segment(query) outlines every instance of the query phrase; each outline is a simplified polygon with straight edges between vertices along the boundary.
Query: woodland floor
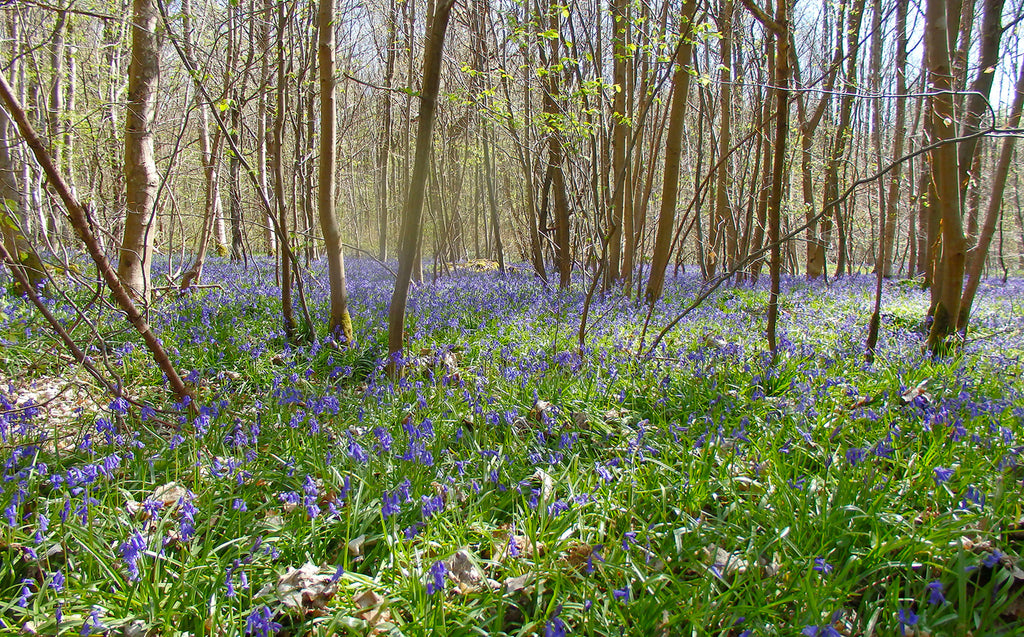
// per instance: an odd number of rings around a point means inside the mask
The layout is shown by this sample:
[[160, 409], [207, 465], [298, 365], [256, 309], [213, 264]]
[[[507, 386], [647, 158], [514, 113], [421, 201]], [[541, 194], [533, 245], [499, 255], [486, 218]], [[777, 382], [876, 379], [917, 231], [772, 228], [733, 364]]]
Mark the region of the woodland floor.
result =
[[[0, 294], [0, 633], [142, 635], [334, 634], [455, 635], [1017, 635], [1024, 634], [1024, 502], [1024, 380], [1024, 280], [983, 283], [969, 340], [943, 359], [921, 354], [927, 297], [912, 280], [886, 282], [881, 339], [874, 364], [863, 362], [873, 278], [859, 275], [826, 282], [783, 281], [780, 357], [773, 363], [764, 351], [765, 284], [725, 285], [680, 323], [651, 354], [636, 356], [647, 311], [619, 292], [594, 299], [584, 349], [576, 343], [585, 282], [562, 294], [519, 269], [506, 276], [472, 266], [415, 288], [410, 299], [406, 375], [395, 384], [384, 373], [390, 274], [370, 261], [349, 262], [349, 291], [357, 343], [346, 349], [323, 337], [301, 347], [284, 344], [272, 265], [213, 261], [206, 269], [202, 291], [164, 294], [150, 309], [151, 323], [199, 398], [198, 416], [171, 402], [167, 388], [140, 341], [117, 313], [96, 304], [95, 288], [62, 281], [50, 307], [135, 404], [106, 396], [70, 359], [38, 315], [20, 298]], [[645, 343], [701, 291], [700, 276], [683, 274], [671, 280], [651, 319]], [[304, 280], [319, 333], [326, 322], [326, 275], [316, 262]]]

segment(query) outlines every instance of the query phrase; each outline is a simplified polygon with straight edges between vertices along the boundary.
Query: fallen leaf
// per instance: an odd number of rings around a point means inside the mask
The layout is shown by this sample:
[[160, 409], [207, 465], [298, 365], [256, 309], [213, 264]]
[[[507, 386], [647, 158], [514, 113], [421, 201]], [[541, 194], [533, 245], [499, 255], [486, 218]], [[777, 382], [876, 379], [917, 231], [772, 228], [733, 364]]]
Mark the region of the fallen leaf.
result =
[[285, 606], [305, 613], [322, 611], [337, 592], [336, 582], [332, 578], [332, 574], [321, 574], [320, 568], [310, 563], [307, 563], [300, 568], [289, 567], [284, 575], [280, 577], [276, 585], [276, 595]]

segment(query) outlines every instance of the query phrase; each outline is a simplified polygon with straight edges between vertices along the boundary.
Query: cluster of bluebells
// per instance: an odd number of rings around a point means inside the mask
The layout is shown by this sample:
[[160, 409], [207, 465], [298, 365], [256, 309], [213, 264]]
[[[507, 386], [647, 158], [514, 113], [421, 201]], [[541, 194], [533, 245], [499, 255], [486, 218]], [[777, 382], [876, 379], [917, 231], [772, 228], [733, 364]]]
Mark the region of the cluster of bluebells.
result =
[[[328, 355], [329, 383], [315, 382], [313, 367], [291, 361], [273, 378], [268, 405], [257, 402], [251, 418], [230, 415], [222, 402], [203, 406], [172, 439], [171, 448], [192, 449], [192, 439], [218, 440], [232, 457], [191, 456], [210, 479], [234, 488], [252, 484], [262, 466], [261, 436], [276, 429], [329, 442], [323, 462], [367, 475], [384, 467], [398, 467], [386, 484], [405, 476], [427, 476], [430, 486], [407, 479], [390, 489], [371, 490], [368, 507], [374, 511], [380, 495], [380, 516], [397, 524], [408, 541], [452, 515], [455, 493], [484, 498], [518, 491], [514, 507], [525, 505], [552, 522], [593, 509], [592, 503], [633, 482], [640, 469], [656, 467], [667, 449], [704, 453], [728, 447], [738, 468], [748, 462], [759, 480], [764, 461], [751, 452], [764, 425], [786, 429], [780, 454], [808, 454], [830, 442], [839, 467], [857, 475], [881, 460], [890, 460], [921, 432], [942, 432], [948, 443], [997, 455], [999, 471], [1014, 467], [1020, 452], [1006, 415], [1011, 406], [1017, 423], [1024, 422], [1019, 393], [983, 401], [964, 379], [940, 401], [919, 396], [898, 408], [876, 403], [848, 410], [851, 418], [879, 425], [870, 439], [857, 440], [843, 426], [823, 428], [819, 422], [840, 396], [845, 409], [862, 392], [830, 371], [833, 362], [856, 355], [856, 323], [839, 317], [832, 342], [802, 343], [799, 315], [779, 343], [785, 357], [816, 361], [786, 382], [760, 358], [750, 356], [751, 342], [731, 337], [723, 345], [661, 346], [662, 357], [637, 374], [625, 332], [629, 319], [612, 296], [595, 299], [595, 314], [609, 317], [594, 324], [587, 347], [563, 349], [498, 340], [479, 344], [476, 363], [451, 374], [443, 358], [471, 331], [498, 322], [543, 334], [550, 315], [578, 319], [580, 296], [575, 292], [556, 298], [534, 282], [510, 277], [500, 286], [483, 277], [459, 276], [414, 290], [412, 338], [441, 342], [428, 357], [410, 356], [405, 362], [422, 367], [396, 384], [385, 378], [383, 358], [363, 366]], [[3, 519], [14, 533], [30, 526], [37, 549], [50, 540], [50, 515], [88, 527], [124, 468], [144, 446], [139, 437], [117, 426], [133, 408], [119, 397], [75, 450], [84, 460], [52, 471], [39, 460], [41, 445], [16, 446], [3, 464]], [[203, 303], [198, 296], [182, 295], [154, 313], [156, 326], [171, 332], [175, 313], [190, 318], [190, 342], [218, 353], [222, 360], [248, 362], [268, 358], [268, 339], [245, 340], [236, 323], [220, 328], [214, 304], [257, 306], [275, 291], [257, 277], [234, 292], [214, 290]], [[672, 414], [671, 422], [624, 422], [619, 436], [603, 438], [610, 451], [595, 458], [586, 456], [597, 434], [572, 430], [573, 411], [560, 403], [532, 413], [541, 397], [555, 401], [562, 387], [578, 381], [623, 409], [667, 414], [690, 378], [705, 381], [717, 395], [686, 414]], [[988, 485], [953, 457], [921, 478], [942, 503], [971, 513], [985, 508]], [[277, 497], [315, 520], [338, 513], [300, 457], [283, 461], [292, 490]], [[140, 579], [150, 538], [165, 504], [150, 498], [142, 503], [141, 528], [107, 542], [125, 566], [130, 583]], [[739, 294], [696, 312], [691, 323], [718, 326], [723, 333], [757, 333], [761, 320], [742, 310]], [[356, 322], [361, 343], [380, 331], [388, 298], [356, 275], [350, 298], [368, 319]], [[592, 575], [599, 563], [651, 554], [634, 530], [590, 551], [584, 571]], [[207, 519], [191, 490], [165, 514], [178, 522], [181, 540], [195, 539], [197, 522]], [[33, 409], [16, 412], [0, 393], [0, 441], [30, 434]], [[664, 320], [701, 286], [695, 279], [679, 279], [655, 310], [655, 321]], [[232, 561], [221, 571], [230, 600], [249, 587], [249, 555]], [[538, 467], [556, 473], [578, 468], [587, 478], [546, 492], [528, 478]], [[752, 377], [749, 395], [739, 399], [714, 382], [731, 366], [745, 366]], [[247, 634], [272, 634], [282, 627], [271, 608], [245, 609]], [[743, 415], [746, 400], [768, 402], [772, 382], [789, 394], [760, 420]], [[482, 448], [473, 445], [482, 428], [513, 433], [522, 446]], [[781, 477], [795, 492], [823, 485], [805, 462], [792, 463], [802, 474]], [[243, 520], [257, 519], [258, 501], [249, 496], [228, 498], [230, 513]], [[445, 591], [448, 567], [438, 560], [424, 574], [428, 594]], [[545, 635], [565, 635], [569, 627], [561, 605], [545, 620]], [[622, 605], [644, 586], [631, 581], [603, 591]], [[45, 593], [22, 581], [15, 604], [27, 606]], [[379, 415], [400, 407], [410, 415], [391, 431]], [[894, 619], [907, 631], [919, 620], [912, 607], [902, 607]], [[836, 577], [831, 563], [818, 556], [811, 567], [821, 580]], [[946, 604], [941, 581], [926, 585], [928, 604]], [[54, 498], [36, 511], [30, 505], [41, 481]], [[804, 627], [804, 635], [834, 637], [835, 628], [829, 623]], [[60, 593], [69, 581], [59, 569], [50, 576], [49, 588]], [[192, 382], [216, 376], [215, 370], [191, 370]], [[981, 562], [995, 569], [1004, 556], [995, 551]], [[324, 342], [316, 341], [302, 351], [315, 360]], [[355, 398], [356, 406], [341, 405], [339, 386]], [[83, 627], [98, 630], [101, 625], [94, 609]], [[338, 433], [338, 423], [353, 418], [361, 425]], [[521, 558], [519, 546], [510, 535], [507, 555]], [[157, 413], [147, 406], [140, 416], [148, 422]], [[901, 347], [895, 339], [887, 345], [895, 357]], [[689, 488], [689, 474], [681, 474], [681, 488]], [[457, 425], [465, 414], [474, 427]], [[340, 500], [350, 488], [347, 474]], [[156, 450], [149, 462], [162, 461]]]

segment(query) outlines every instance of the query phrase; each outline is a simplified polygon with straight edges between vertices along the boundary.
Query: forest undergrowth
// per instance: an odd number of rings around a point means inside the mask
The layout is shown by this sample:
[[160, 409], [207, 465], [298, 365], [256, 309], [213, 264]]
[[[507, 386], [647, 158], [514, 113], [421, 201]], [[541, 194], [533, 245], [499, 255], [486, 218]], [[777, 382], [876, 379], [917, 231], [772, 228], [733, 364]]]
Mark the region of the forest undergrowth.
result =
[[[386, 316], [393, 282], [386, 270], [366, 260], [349, 263], [349, 293], [357, 343], [346, 348], [325, 337], [303, 346], [285, 345], [272, 266], [213, 261], [206, 268], [204, 290], [165, 293], [150, 309], [150, 321], [197, 396], [198, 414], [169, 403], [166, 385], [141, 342], [116, 312], [102, 308], [93, 288], [67, 286], [47, 303], [131, 401], [113, 400], [87, 381], [38, 315], [19, 297], [0, 295], [0, 460], [0, 631], [8, 634], [203, 635], [391, 634], [396, 635], [1024, 635], [1022, 477], [1024, 281], [985, 282], [967, 341], [940, 360], [921, 354], [928, 297], [911, 280], [886, 283], [881, 336], [873, 365], [863, 363], [874, 278], [853, 276], [830, 282], [784, 281], [777, 361], [765, 353], [766, 283], [725, 285], [683, 320], [649, 356], [636, 356], [646, 310], [619, 292], [594, 299], [584, 349], [575, 340], [586, 288], [582, 280], [562, 295], [523, 272], [462, 271], [415, 288], [410, 297], [404, 378], [394, 383], [386, 375]], [[702, 289], [699, 274], [671, 278], [651, 320], [651, 331], [672, 320]], [[326, 278], [315, 263], [307, 283], [313, 317], [326, 326]]]

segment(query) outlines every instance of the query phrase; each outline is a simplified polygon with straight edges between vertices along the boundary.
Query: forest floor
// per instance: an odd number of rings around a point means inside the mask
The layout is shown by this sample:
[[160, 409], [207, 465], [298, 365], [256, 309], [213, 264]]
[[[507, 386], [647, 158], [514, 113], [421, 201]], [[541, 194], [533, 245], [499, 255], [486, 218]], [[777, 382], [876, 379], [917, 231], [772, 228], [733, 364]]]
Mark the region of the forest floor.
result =
[[[410, 298], [406, 375], [395, 384], [384, 375], [387, 309], [393, 285], [388, 272], [368, 261], [349, 262], [349, 292], [357, 342], [349, 349], [323, 338], [303, 347], [284, 344], [272, 265], [212, 262], [203, 281], [218, 286], [160, 298], [150, 309], [151, 323], [198, 397], [198, 415], [171, 403], [165, 381], [119, 313], [93, 304], [95, 288], [62, 288], [49, 306], [136, 404], [106, 396], [75, 367], [42, 320], [22, 299], [0, 294], [0, 633], [102, 635], [532, 635], [1024, 635], [1024, 485], [1024, 281], [984, 283], [968, 341], [941, 360], [921, 355], [927, 296], [911, 281], [886, 282], [881, 339], [874, 364], [863, 362], [873, 278], [859, 275], [827, 283], [784, 280], [779, 358], [765, 354], [765, 283], [726, 285], [677, 325], [651, 355], [636, 356], [647, 311], [620, 293], [595, 298], [584, 348], [576, 343], [585, 285], [558, 294], [521, 270], [507, 276], [475, 267], [415, 288]], [[685, 274], [669, 281], [645, 342], [701, 292], [700, 276]], [[326, 322], [326, 275], [314, 263], [305, 285], [319, 333]]]

